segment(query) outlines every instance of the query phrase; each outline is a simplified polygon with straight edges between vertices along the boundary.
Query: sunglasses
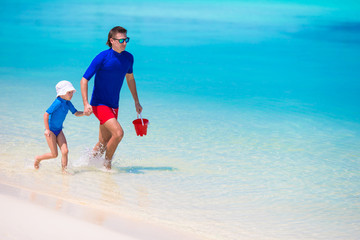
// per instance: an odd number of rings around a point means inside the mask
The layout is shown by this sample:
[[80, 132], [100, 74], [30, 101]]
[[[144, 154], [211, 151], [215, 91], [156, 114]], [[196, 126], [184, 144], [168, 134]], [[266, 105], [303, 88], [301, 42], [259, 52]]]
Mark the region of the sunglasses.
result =
[[125, 41], [127, 44], [129, 42], [130, 38], [128, 37], [124, 39], [120, 39], [112, 38], [115, 40], [119, 41], [119, 43], [123, 43]]

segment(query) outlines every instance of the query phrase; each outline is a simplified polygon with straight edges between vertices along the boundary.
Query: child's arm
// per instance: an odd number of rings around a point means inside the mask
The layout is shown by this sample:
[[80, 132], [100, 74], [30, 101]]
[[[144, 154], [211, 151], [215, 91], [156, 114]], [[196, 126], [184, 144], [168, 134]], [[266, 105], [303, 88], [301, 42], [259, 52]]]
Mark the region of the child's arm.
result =
[[74, 113], [75, 116], [80, 117], [85, 115], [83, 111], [78, 111]]
[[77, 111], [77, 110], [71, 102], [69, 101], [68, 103], [69, 109], [71, 112], [73, 114], [78, 117], [84, 116], [85, 115], [83, 111]]
[[49, 115], [50, 117], [49, 113], [45, 112], [44, 117], [45, 132], [44, 135], [46, 136], [50, 136], [49, 121]]

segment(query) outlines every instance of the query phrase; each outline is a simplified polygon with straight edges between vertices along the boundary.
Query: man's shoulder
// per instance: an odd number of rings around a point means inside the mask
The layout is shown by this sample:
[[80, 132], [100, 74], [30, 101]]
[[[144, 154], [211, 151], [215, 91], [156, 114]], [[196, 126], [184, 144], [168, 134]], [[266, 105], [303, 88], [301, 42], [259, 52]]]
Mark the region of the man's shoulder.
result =
[[104, 50], [97, 54], [93, 60], [93, 62], [98, 63], [102, 62], [104, 58], [106, 58], [109, 54], [108, 55], [109, 51], [110, 50]]
[[100, 52], [97, 56], [107, 56], [110, 52], [111, 54], [111, 47], [110, 49], [104, 50]]
[[131, 55], [131, 56], [133, 55], [129, 52], [125, 50], [122, 52], [122, 53], [126, 55]]
[[121, 54], [120, 54], [116, 52], [110, 48], [108, 49], [103, 51], [98, 54], [97, 57], [99, 59], [111, 59], [115, 57], [115, 55], [118, 59], [118, 57], [127, 59], [131, 61], [133, 61], [134, 57], [133, 56], [130, 52], [126, 51], [121, 52]]
[[130, 52], [126, 51], [123, 51], [122, 54], [127, 58], [133, 60], [134, 57], [133, 56]]

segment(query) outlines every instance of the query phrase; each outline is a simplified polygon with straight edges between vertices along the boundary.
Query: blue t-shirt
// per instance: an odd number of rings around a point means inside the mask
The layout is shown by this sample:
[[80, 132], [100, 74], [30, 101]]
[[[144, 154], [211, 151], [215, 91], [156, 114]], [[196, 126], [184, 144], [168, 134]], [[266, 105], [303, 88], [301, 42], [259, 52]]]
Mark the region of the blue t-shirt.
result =
[[119, 102], [120, 91], [123, 84], [124, 78], [127, 73], [133, 73], [133, 64], [134, 60], [133, 55], [126, 51], [119, 53], [110, 48], [110, 49], [104, 51], [97, 55], [93, 60], [83, 76], [83, 77], [89, 81], [95, 73], [95, 81], [91, 100], [90, 105], [94, 106], [105, 105], [112, 108], [118, 108]]
[[60, 97], [57, 97], [50, 107], [45, 111], [50, 115], [49, 118], [49, 126], [51, 131], [57, 131], [62, 129], [63, 127], [63, 123], [69, 110], [74, 114], [78, 111], [76, 109], [70, 101], [65, 100]]

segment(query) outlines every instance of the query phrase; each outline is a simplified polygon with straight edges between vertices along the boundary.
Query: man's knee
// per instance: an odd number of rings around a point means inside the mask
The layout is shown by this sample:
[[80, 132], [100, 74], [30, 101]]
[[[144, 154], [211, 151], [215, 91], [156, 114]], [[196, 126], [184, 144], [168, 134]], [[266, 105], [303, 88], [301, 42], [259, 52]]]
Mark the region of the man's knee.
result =
[[[122, 128], [115, 118], [108, 120], [103, 126], [105, 127], [106, 131], [102, 132], [102, 137], [109, 136], [111, 139], [111, 141], [115, 141], [120, 142], [122, 139], [124, 135], [123, 129]], [[105, 129], [101, 129], [99, 130], [103, 130]]]
[[121, 129], [119, 129], [115, 131], [112, 136], [119, 142], [121, 141], [124, 135], [124, 131]]

